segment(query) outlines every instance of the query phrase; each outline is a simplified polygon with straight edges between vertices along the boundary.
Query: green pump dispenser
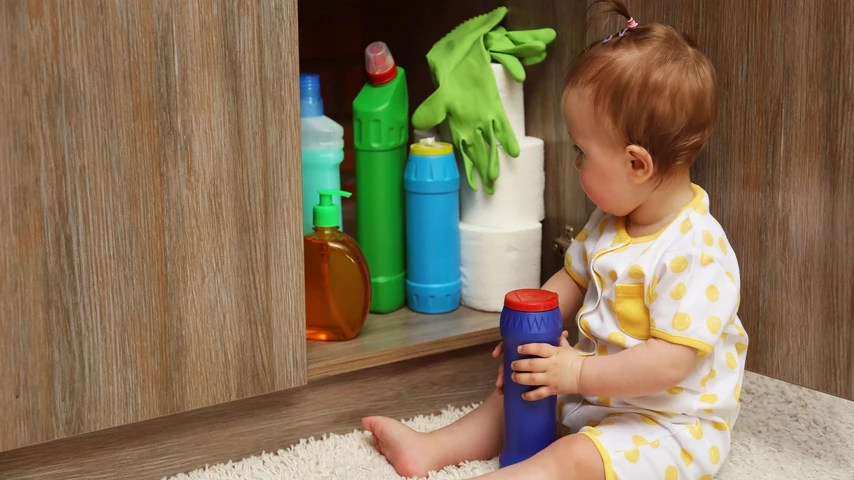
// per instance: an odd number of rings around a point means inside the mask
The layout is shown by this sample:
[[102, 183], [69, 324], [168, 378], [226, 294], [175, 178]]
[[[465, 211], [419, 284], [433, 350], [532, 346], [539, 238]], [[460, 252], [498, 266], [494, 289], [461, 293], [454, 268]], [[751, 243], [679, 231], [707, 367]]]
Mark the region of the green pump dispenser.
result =
[[315, 228], [320, 227], [324, 228], [333, 227], [341, 228], [339, 224], [340, 212], [339, 207], [333, 203], [332, 196], [340, 196], [346, 198], [351, 196], [350, 192], [338, 190], [319, 190], [320, 199], [318, 204], [313, 207], [313, 224]]

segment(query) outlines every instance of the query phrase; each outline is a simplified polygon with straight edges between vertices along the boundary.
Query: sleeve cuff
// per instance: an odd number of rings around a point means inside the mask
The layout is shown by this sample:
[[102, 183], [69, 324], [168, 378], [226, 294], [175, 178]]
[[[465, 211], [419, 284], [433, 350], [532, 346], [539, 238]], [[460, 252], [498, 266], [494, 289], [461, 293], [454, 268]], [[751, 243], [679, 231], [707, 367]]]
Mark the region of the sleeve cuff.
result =
[[565, 268], [569, 274], [572, 279], [580, 286], [584, 289], [588, 289], [589, 282], [582, 278], [572, 269], [568, 266], [565, 266]]
[[672, 343], [686, 346], [694, 348], [705, 354], [712, 352], [713, 348], [710, 344], [693, 338], [675, 335], [655, 328], [650, 328], [650, 336], [656, 338]]

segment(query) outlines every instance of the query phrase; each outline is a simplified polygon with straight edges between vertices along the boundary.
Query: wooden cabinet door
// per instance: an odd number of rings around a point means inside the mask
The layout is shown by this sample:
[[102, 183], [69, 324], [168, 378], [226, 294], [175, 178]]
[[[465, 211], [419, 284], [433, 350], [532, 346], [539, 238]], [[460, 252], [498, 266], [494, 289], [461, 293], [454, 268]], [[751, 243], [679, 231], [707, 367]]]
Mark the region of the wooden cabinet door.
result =
[[306, 382], [305, 359], [296, 0], [259, 0], [242, 2], [6, 0], [0, 6], [0, 309], [0, 451], [287, 388]]

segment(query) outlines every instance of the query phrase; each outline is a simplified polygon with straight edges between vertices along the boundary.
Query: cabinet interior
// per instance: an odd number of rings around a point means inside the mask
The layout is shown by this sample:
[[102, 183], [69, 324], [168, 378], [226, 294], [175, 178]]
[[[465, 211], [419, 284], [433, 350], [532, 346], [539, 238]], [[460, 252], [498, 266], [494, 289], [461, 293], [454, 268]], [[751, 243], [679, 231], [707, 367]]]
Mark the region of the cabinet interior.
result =
[[[352, 139], [352, 102], [366, 79], [364, 71], [364, 48], [373, 41], [385, 41], [398, 65], [406, 70], [409, 95], [410, 115], [434, 89], [426, 54], [435, 42], [466, 19], [488, 12], [499, 6], [507, 6], [509, 10], [503, 24], [511, 28], [555, 28], [559, 37], [549, 48], [549, 56], [543, 64], [527, 67], [528, 79], [525, 84], [527, 134], [543, 138], [546, 143], [547, 195], [543, 235], [542, 276], [547, 277], [561, 265], [562, 258], [559, 239], [566, 235], [567, 214], [580, 220], [586, 215], [583, 196], [576, 202], [567, 202], [566, 191], [550, 188], [548, 179], [572, 172], [561, 165], [561, 158], [551, 153], [558, 144], [568, 142], [558, 109], [540, 109], [541, 101], [552, 101], [555, 95], [552, 88], [544, 90], [540, 86], [562, 77], [563, 71], [558, 64], [578, 42], [579, 35], [569, 22], [555, 22], [555, 10], [563, 9], [549, 2], [535, 5], [487, 0], [456, 2], [443, 1], [426, 4], [385, 0], [337, 0], [324, 2], [301, 0], [299, 6], [300, 71], [320, 74], [325, 114], [345, 127], [345, 157], [341, 167], [342, 188], [354, 193], [350, 199], [343, 199], [344, 231], [357, 236], [355, 204], [358, 195]], [[348, 371], [498, 340], [498, 314], [481, 312], [461, 307], [457, 311], [443, 315], [419, 315], [405, 308], [386, 315], [370, 314], [359, 337], [348, 342], [336, 343], [307, 341], [308, 380]]]

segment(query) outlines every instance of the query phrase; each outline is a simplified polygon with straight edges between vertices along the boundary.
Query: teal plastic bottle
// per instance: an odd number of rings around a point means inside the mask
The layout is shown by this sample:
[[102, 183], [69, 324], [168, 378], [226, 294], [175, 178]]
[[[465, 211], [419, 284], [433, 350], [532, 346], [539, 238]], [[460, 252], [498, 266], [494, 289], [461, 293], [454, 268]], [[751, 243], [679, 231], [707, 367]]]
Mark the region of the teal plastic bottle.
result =
[[[302, 157], [303, 217], [304, 235], [313, 232], [313, 212], [319, 190], [339, 191], [341, 187], [340, 166], [344, 157], [344, 128], [324, 114], [323, 102], [320, 92], [320, 79], [318, 74], [300, 74], [300, 101]], [[339, 196], [333, 196], [333, 202], [338, 208], [339, 214], [338, 225], [343, 227], [343, 216], [341, 212], [341, 200]]]
[[404, 70], [396, 65], [385, 43], [375, 42], [366, 47], [366, 68], [369, 79], [353, 102], [353, 122], [356, 174], [357, 240], [368, 262], [371, 275], [372, 295], [370, 311], [376, 313], [387, 313], [402, 308], [405, 303], [405, 239], [403, 178], [407, 160], [407, 147], [409, 135], [409, 109], [407, 84]]

